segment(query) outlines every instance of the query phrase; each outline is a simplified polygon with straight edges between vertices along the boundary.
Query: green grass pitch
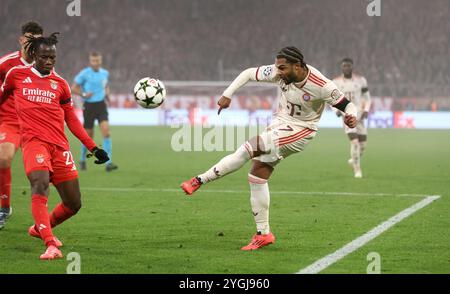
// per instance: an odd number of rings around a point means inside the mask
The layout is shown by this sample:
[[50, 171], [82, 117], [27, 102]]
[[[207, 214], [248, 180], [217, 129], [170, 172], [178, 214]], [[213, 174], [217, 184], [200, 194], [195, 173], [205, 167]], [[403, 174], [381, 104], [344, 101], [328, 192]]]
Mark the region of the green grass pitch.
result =
[[[397, 196], [403, 194], [441, 195], [441, 198], [410, 216], [359, 249], [327, 268], [321, 273], [365, 273], [368, 265], [367, 254], [374, 251], [381, 255], [381, 273], [450, 273], [450, 137], [448, 131], [396, 130], [370, 129], [368, 149], [362, 160], [364, 179], [354, 179], [348, 166], [349, 144], [341, 129], [321, 129], [315, 139], [303, 153], [293, 156], [280, 163], [269, 183], [271, 191], [271, 227], [278, 240], [275, 244], [254, 252], [243, 252], [238, 249], [247, 244], [255, 229], [250, 207], [247, 176], [249, 164], [237, 172], [204, 187], [193, 197], [186, 197], [178, 188], [181, 182], [207, 169], [228, 152], [173, 152], [169, 142], [175, 129], [160, 127], [112, 127], [114, 161], [121, 168], [111, 173], [105, 173], [104, 167], [94, 166], [92, 158], [88, 164], [88, 171], [79, 173], [83, 199], [83, 207], [80, 213], [53, 231], [64, 242], [63, 253], [78, 252], [81, 257], [81, 273], [294, 273], [338, 249], [423, 198], [418, 196]], [[0, 233], [0, 273], [65, 273], [68, 262], [66, 258], [54, 261], [40, 261], [38, 257], [45, 249], [41, 241], [27, 236], [27, 229], [32, 223], [28, 183], [24, 175], [20, 153], [13, 162], [13, 214], [6, 226]], [[313, 192], [361, 192], [367, 195], [328, 195]], [[56, 192], [52, 188], [49, 205], [50, 210], [60, 200]], [[79, 144], [71, 137], [73, 154], [78, 158]], [[311, 194], [276, 193], [280, 191], [303, 191]], [[394, 194], [377, 197], [376, 193]]]

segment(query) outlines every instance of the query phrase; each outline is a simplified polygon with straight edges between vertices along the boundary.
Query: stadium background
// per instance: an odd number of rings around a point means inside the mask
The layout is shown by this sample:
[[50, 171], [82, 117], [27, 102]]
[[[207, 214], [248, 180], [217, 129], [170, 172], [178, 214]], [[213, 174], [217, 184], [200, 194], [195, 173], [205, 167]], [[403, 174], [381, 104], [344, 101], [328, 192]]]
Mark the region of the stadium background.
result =
[[[78, 71], [87, 65], [87, 54], [95, 49], [104, 55], [104, 67], [111, 71], [111, 119], [113, 126], [114, 160], [121, 166], [117, 173], [105, 174], [104, 169], [90, 164], [86, 173], [79, 173], [84, 205], [78, 216], [55, 231], [67, 245], [63, 252], [78, 251], [83, 259], [82, 273], [292, 273], [332, 252], [402, 210], [417, 202], [422, 195], [442, 195], [439, 200], [325, 271], [329, 273], [366, 273], [366, 255], [373, 250], [383, 257], [382, 273], [448, 273], [450, 258], [448, 249], [450, 204], [448, 199], [450, 163], [448, 159], [449, 139], [447, 130], [409, 130], [413, 128], [450, 129], [449, 4], [447, 0], [381, 0], [381, 17], [368, 17], [366, 8], [370, 1], [361, 0], [327, 1], [212, 0], [120, 1], [81, 0], [81, 16], [68, 17], [66, 7], [72, 1], [50, 0], [1, 0], [0, 5], [0, 54], [16, 50], [20, 24], [29, 20], [39, 21], [48, 33], [59, 31], [57, 71], [70, 82]], [[324, 113], [320, 135], [303, 154], [284, 162], [271, 181], [273, 226], [280, 242], [255, 256], [243, 255], [237, 250], [254, 231], [249, 207], [245, 168], [199, 193], [197, 198], [187, 198], [177, 189], [180, 182], [209, 166], [227, 152], [173, 152], [169, 142], [175, 130], [160, 125], [203, 123], [220, 124], [216, 114], [216, 101], [225, 86], [244, 68], [273, 62], [274, 53], [285, 45], [295, 45], [302, 49], [307, 62], [331, 78], [339, 74], [339, 61], [347, 55], [355, 60], [355, 72], [366, 76], [373, 101], [369, 122], [369, 146], [363, 159], [365, 178], [356, 183], [346, 165], [349, 144], [341, 128], [330, 130], [324, 127], [341, 127], [341, 122], [329, 111]], [[38, 240], [30, 240], [25, 231], [31, 222], [28, 185], [19, 154], [13, 165], [13, 197], [14, 215], [0, 235], [0, 273], [65, 273], [67, 260], [43, 264], [36, 259], [43, 246]], [[269, 122], [278, 90], [272, 86], [250, 85], [238, 93], [231, 109], [220, 116], [240, 125]], [[157, 77], [166, 83], [169, 95], [161, 109], [147, 110], [137, 108], [130, 93], [136, 81], [145, 76]], [[74, 156], [78, 158], [78, 142], [70, 137]], [[57, 202], [56, 192], [52, 189], [50, 207]], [[155, 125], [155, 127], [137, 127], [133, 125]]]

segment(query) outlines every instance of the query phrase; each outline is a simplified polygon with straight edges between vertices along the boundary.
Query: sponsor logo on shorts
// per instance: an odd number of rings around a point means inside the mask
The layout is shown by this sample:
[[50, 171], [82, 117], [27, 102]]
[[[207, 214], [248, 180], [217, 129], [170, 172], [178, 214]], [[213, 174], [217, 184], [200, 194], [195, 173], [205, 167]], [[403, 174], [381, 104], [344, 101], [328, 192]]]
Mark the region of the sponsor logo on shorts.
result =
[[308, 94], [303, 94], [303, 96], [302, 97], [304, 101], [309, 101], [311, 98], [312, 97]]
[[45, 159], [44, 155], [42, 154], [37, 154], [36, 157], [36, 162], [39, 164], [43, 164]]
[[0, 141], [1, 141], [6, 139], [6, 133], [0, 133]]

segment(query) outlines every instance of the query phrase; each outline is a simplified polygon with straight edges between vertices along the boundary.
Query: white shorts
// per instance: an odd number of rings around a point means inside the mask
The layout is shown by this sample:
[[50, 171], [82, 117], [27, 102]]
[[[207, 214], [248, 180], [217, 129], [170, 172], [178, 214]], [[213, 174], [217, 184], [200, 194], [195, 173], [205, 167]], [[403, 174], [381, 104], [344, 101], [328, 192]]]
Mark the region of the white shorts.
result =
[[367, 128], [365, 125], [365, 120], [363, 119], [364, 120], [359, 120], [356, 127], [354, 128], [349, 128], [344, 122], [344, 129], [346, 134], [352, 134], [363, 135], [367, 135]]
[[264, 145], [264, 149], [269, 153], [253, 158], [255, 159], [273, 166], [277, 164], [283, 159], [293, 154], [303, 151], [307, 144], [312, 141], [316, 134], [316, 131], [305, 127], [299, 126], [277, 120], [274, 120], [260, 135]]

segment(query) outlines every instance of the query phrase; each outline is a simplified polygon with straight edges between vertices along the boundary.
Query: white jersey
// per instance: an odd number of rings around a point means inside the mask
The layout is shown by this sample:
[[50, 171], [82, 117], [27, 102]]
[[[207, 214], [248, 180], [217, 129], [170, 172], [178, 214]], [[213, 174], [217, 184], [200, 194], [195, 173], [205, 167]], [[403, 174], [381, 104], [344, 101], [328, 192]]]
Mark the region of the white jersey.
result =
[[255, 81], [279, 83], [281, 90], [281, 96], [279, 100], [278, 108], [275, 114], [275, 118], [285, 122], [315, 130], [317, 130], [317, 125], [319, 121], [326, 104], [334, 106], [341, 102], [345, 97], [333, 81], [329, 80], [314, 67], [307, 65], [309, 70], [306, 78], [299, 83], [286, 85], [283, 80], [276, 75], [276, 69], [275, 65], [267, 65], [256, 68]]
[[363, 76], [352, 74], [352, 78], [348, 79], [341, 75], [333, 79], [333, 81], [344, 94], [347, 99], [355, 104], [358, 108], [358, 112], [369, 111], [370, 109], [370, 96], [367, 85], [367, 80]]

